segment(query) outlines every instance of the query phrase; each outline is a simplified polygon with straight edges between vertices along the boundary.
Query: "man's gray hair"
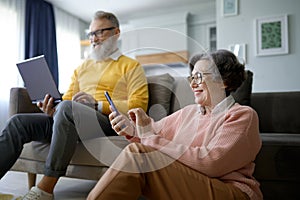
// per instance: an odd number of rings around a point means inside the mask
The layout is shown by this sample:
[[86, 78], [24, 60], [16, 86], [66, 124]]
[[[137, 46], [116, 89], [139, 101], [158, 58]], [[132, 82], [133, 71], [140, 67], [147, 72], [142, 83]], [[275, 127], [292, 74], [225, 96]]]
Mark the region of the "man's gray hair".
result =
[[106, 19], [110, 21], [114, 27], [118, 27], [119, 29], [119, 22], [117, 18], [113, 13], [101, 11], [97, 11], [94, 15], [93, 20]]

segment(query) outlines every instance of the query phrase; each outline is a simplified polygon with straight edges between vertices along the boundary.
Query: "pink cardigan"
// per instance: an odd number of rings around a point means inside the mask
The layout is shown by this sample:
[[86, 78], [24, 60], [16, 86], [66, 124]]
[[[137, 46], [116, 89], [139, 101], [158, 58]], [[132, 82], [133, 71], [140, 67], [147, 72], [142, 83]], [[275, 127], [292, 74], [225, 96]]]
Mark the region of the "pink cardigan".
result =
[[[250, 107], [246, 106], [242, 106], [234, 102], [233, 98], [230, 96], [216, 106], [212, 113], [204, 115], [200, 114], [198, 105], [190, 105], [157, 122], [152, 123], [151, 131], [147, 130], [146, 137], [139, 138], [141, 143], [152, 147], [159, 150], [164, 153], [207, 176], [217, 178], [224, 182], [233, 184], [244, 192], [248, 194], [251, 199], [263, 199], [262, 194], [259, 188], [259, 184], [252, 175], [255, 167], [254, 161], [261, 147], [261, 140], [259, 134], [258, 117], [256, 112]], [[133, 138], [132, 141], [137, 141]]]

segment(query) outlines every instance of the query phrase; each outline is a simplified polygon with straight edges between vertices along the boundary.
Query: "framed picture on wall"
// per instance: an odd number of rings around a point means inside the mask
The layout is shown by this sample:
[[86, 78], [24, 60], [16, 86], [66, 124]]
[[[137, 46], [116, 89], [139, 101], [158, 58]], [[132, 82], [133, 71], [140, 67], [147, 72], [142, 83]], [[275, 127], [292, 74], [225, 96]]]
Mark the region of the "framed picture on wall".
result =
[[224, 17], [237, 15], [238, 13], [238, 0], [222, 0], [222, 14]]
[[259, 56], [275, 55], [282, 54], [288, 54], [289, 50], [288, 45], [288, 16], [286, 15], [282, 15], [278, 16], [268, 17], [259, 18], [255, 20], [256, 36], [256, 55]]

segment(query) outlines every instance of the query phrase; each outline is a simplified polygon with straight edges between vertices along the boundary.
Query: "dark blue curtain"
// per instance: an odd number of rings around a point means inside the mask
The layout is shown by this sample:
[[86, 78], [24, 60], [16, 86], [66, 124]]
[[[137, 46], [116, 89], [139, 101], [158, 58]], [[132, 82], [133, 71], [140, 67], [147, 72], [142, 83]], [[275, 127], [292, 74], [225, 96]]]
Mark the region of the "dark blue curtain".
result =
[[25, 33], [25, 59], [34, 57], [40, 55], [44, 54], [50, 69], [53, 76], [55, 82], [58, 87], [58, 67], [57, 54], [56, 33], [54, 12], [53, 5], [43, 0], [26, 0]]

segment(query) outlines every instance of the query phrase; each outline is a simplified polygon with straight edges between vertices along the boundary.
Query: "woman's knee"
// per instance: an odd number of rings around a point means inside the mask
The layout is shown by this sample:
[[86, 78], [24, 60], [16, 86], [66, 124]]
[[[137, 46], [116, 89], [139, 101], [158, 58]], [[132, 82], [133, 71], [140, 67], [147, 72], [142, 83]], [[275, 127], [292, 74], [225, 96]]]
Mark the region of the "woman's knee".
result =
[[150, 152], [155, 151], [155, 149], [149, 146], [146, 146], [140, 143], [131, 143], [127, 145], [124, 149], [124, 151], [130, 152], [133, 153], [146, 153]]

